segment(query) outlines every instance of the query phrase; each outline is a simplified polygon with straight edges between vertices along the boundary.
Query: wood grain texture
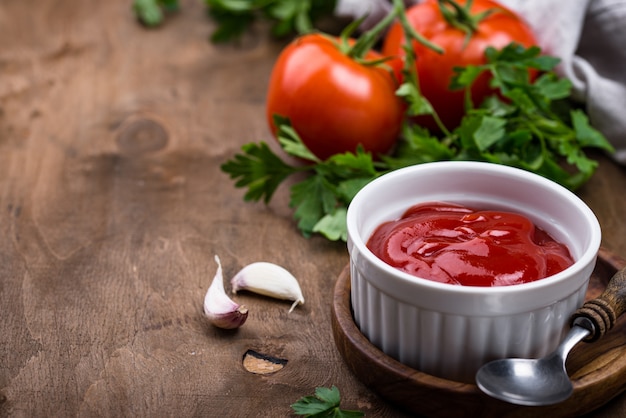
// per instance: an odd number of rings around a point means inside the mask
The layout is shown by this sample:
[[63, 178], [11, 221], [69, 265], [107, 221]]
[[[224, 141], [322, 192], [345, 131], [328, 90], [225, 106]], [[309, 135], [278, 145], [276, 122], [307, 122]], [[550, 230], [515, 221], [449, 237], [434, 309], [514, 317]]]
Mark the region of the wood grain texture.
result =
[[[127, 0], [3, 0], [0, 4], [0, 303], [3, 312], [0, 324], [0, 416], [290, 416], [290, 404], [318, 386], [336, 385], [341, 391], [344, 406], [377, 417], [404, 416], [397, 407], [381, 399], [351, 374], [333, 343], [330, 309], [334, 282], [348, 259], [345, 245], [300, 236], [293, 221], [286, 187], [281, 187], [271, 205], [243, 203], [242, 194], [218, 168], [246, 142], [265, 140], [273, 146], [263, 111], [266, 85], [273, 63], [285, 42], [270, 41], [262, 27], [237, 45], [215, 46], [206, 41], [212, 29], [201, 1], [183, 0], [181, 11], [156, 30], [147, 30], [135, 21]], [[271, 261], [288, 268], [299, 279], [307, 302], [288, 315], [289, 303], [243, 293], [234, 297], [248, 306], [251, 313], [245, 326], [234, 333], [215, 329], [202, 319], [202, 299], [215, 270], [213, 255], [219, 254], [227, 278], [252, 261]], [[602, 157], [599, 172], [579, 194], [597, 213], [605, 232], [604, 246], [626, 255], [626, 226], [624, 222], [626, 171]], [[274, 374], [252, 374], [242, 364], [247, 350], [288, 361]], [[598, 417], [626, 413], [626, 397], [622, 396], [594, 415]]]

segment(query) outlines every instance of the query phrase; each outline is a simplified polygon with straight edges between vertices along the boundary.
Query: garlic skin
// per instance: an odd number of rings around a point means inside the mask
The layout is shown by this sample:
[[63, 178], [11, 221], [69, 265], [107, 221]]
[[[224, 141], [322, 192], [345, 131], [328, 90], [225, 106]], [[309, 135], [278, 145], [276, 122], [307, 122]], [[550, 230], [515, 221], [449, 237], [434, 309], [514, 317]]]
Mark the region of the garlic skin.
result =
[[208, 289], [204, 299], [204, 313], [206, 317], [211, 323], [217, 327], [225, 329], [234, 329], [239, 327], [244, 324], [248, 315], [248, 311], [246, 307], [238, 304], [229, 298], [224, 289], [222, 267], [219, 257], [215, 254], [215, 260], [218, 266], [216, 273], [210, 286]]
[[278, 265], [267, 262], [256, 262], [246, 266], [237, 273], [231, 280], [233, 293], [237, 293], [240, 289], [279, 299], [285, 300], [294, 301], [289, 311], [290, 314], [298, 304], [304, 304], [304, 300], [301, 289], [297, 280], [289, 271]]

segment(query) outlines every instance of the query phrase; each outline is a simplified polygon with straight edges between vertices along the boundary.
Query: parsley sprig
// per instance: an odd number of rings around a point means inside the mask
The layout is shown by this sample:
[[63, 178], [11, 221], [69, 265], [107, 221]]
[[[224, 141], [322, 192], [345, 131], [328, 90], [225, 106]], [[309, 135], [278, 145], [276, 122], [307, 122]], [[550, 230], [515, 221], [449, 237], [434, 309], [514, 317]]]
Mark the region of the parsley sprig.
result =
[[371, 154], [365, 152], [360, 147], [353, 153], [335, 154], [323, 162], [312, 154], [286, 119], [275, 115], [275, 122], [278, 129], [278, 138], [282, 148], [287, 154], [305, 161], [307, 164], [289, 164], [274, 153], [265, 142], [245, 144], [242, 149], [243, 154], [239, 154], [222, 165], [221, 169], [236, 180], [235, 187], [248, 187], [244, 200], [269, 202], [277, 188], [288, 176], [305, 171], [309, 176], [291, 186], [290, 206], [295, 209], [294, 216], [303, 235], [307, 237], [314, 233], [320, 233], [330, 240], [346, 240], [347, 236], [345, 217], [348, 204], [360, 189], [379, 174], [380, 168], [376, 167]]
[[291, 406], [295, 414], [313, 418], [355, 418], [364, 416], [364, 413], [357, 411], [342, 410], [340, 407], [340, 393], [337, 387], [332, 386], [332, 388], [318, 387], [315, 391], [315, 395], [304, 396]]
[[[598, 164], [585, 155], [585, 148], [595, 148], [610, 152], [615, 151], [602, 134], [591, 126], [585, 112], [576, 108], [567, 100], [571, 93], [571, 84], [568, 79], [558, 77], [553, 71], [559, 60], [553, 57], [542, 55], [539, 47], [525, 48], [517, 44], [511, 44], [500, 50], [491, 47], [486, 50], [487, 64], [457, 68], [450, 88], [465, 89], [467, 111], [459, 127], [441, 137], [432, 136], [429, 132], [416, 125], [405, 127], [401, 143], [393, 156], [382, 157], [390, 170], [406, 166], [430, 161], [453, 160], [471, 160], [497, 163], [521, 168], [544, 176], [572, 190], [579, 189], [593, 174]], [[491, 85], [500, 93], [489, 97], [477, 108], [473, 108], [470, 92], [471, 84], [484, 72], [489, 72], [492, 78]], [[413, 114], [436, 114], [411, 83], [405, 83], [398, 91], [410, 104], [409, 111]], [[542, 73], [535, 81], [530, 80], [529, 68]]]
[[[586, 182], [596, 170], [597, 163], [585, 155], [584, 148], [595, 148], [611, 152], [613, 148], [599, 131], [592, 127], [583, 111], [569, 106], [571, 83], [552, 72], [559, 59], [541, 55], [538, 47], [524, 48], [516, 43], [499, 50], [488, 48], [486, 65], [458, 68], [451, 87], [467, 89], [485, 71], [493, 76], [492, 84], [500, 93], [487, 98], [480, 107], [473, 108], [469, 99], [467, 113], [458, 127], [437, 137], [418, 125], [406, 123], [395, 152], [391, 155], [374, 156], [360, 148], [353, 153], [336, 154], [321, 162], [305, 146], [287, 119], [275, 116], [279, 142], [286, 154], [296, 157], [305, 163], [288, 163], [272, 151], [266, 143], [244, 145], [241, 153], [221, 166], [222, 170], [236, 180], [236, 187], [249, 189], [243, 199], [269, 202], [278, 186], [293, 174], [306, 172], [305, 178], [290, 185], [290, 206], [295, 209], [294, 216], [302, 233], [306, 238], [317, 232], [331, 240], [347, 240], [345, 217], [347, 207], [354, 196], [364, 185], [386, 172], [411, 165], [434, 161], [457, 160], [483, 161], [513, 166], [537, 173], [574, 190]], [[405, 84], [398, 91], [410, 104], [409, 108], [420, 114], [435, 114], [415, 85]], [[533, 82], [528, 75], [529, 68], [542, 72]]]

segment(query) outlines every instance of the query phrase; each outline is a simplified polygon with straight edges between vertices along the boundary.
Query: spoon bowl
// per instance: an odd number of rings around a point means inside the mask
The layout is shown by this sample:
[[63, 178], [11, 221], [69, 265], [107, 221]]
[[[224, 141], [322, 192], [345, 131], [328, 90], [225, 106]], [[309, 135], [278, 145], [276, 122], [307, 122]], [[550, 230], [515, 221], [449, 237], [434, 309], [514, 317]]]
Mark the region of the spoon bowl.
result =
[[536, 359], [503, 359], [490, 362], [483, 366], [476, 375], [476, 383], [482, 391], [495, 398], [516, 404], [530, 406], [547, 405], [560, 402], [570, 397], [573, 391], [573, 387], [566, 370], [565, 365], [566, 356], [573, 346], [589, 335], [591, 331], [576, 324], [570, 331], [557, 350], [544, 358]]
[[476, 384], [484, 392], [490, 396], [513, 404], [535, 406], [556, 404], [569, 398], [573, 391], [573, 387], [565, 366], [567, 356], [572, 348], [581, 340], [595, 341], [605, 334], [615, 323], [617, 319], [626, 309], [626, 269], [622, 269], [614, 275], [603, 294], [597, 298], [587, 302], [575, 312], [572, 318], [572, 328], [554, 352], [540, 359], [523, 359], [511, 358], [491, 361], [480, 368], [476, 375]]

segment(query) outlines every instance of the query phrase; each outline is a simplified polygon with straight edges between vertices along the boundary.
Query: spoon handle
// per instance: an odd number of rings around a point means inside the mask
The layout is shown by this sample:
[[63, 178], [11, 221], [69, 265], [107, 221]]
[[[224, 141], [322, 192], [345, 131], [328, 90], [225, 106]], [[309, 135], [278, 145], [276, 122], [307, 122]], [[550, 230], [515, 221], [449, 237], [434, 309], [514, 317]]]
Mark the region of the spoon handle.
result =
[[600, 338], [614, 326], [619, 316], [626, 311], [626, 268], [622, 268], [612, 277], [603, 293], [598, 297], [592, 300], [588, 301], [573, 314], [572, 319], [572, 326], [575, 319], [579, 317], [583, 317], [589, 319], [592, 323], [594, 328], [591, 333], [584, 341], [591, 342], [598, 340]]

